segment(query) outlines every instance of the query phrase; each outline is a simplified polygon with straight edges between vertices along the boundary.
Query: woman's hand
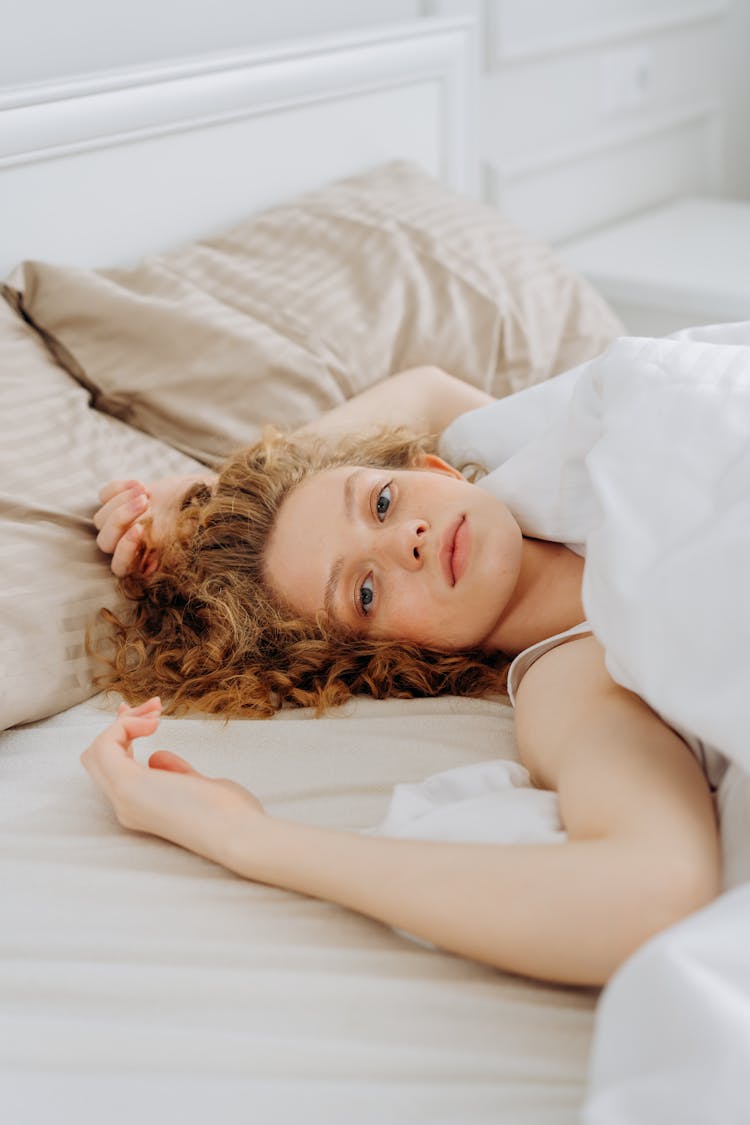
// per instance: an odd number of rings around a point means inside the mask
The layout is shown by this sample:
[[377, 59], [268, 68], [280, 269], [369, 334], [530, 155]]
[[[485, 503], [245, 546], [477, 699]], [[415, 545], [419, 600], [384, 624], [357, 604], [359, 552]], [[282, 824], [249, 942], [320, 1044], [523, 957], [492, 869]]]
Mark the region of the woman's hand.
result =
[[262, 806], [252, 793], [232, 780], [208, 778], [195, 770], [182, 758], [168, 751], [155, 751], [145, 766], [134, 759], [132, 739], [153, 734], [158, 727], [162, 703], [156, 698], [135, 708], [122, 704], [115, 720], [81, 755], [81, 763], [112, 804], [116, 816], [122, 827], [159, 836], [230, 868], [231, 844], [240, 831], [246, 841], [256, 819], [259, 828], [267, 818]]
[[98, 531], [97, 545], [104, 553], [112, 555], [111, 566], [112, 572], [119, 577], [136, 572], [147, 578], [158, 569], [164, 549], [173, 539], [180, 506], [190, 486], [199, 482], [211, 484], [216, 477], [207, 471], [203, 474], [198, 474], [163, 478], [147, 485], [137, 480], [117, 480], [110, 482], [100, 490], [99, 497], [102, 505], [94, 515], [93, 521]]

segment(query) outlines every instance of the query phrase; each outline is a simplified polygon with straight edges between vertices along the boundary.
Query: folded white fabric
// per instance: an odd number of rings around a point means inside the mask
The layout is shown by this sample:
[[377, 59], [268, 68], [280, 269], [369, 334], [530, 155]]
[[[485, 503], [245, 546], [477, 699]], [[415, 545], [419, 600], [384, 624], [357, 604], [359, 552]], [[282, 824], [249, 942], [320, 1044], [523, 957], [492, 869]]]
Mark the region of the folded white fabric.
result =
[[399, 784], [395, 787], [387, 815], [380, 825], [366, 830], [366, 834], [391, 836], [412, 839], [514, 844], [525, 843], [560, 842], [567, 838], [560, 824], [557, 794], [532, 787], [528, 771], [516, 761], [496, 760], [459, 767], [433, 775], [423, 782]]

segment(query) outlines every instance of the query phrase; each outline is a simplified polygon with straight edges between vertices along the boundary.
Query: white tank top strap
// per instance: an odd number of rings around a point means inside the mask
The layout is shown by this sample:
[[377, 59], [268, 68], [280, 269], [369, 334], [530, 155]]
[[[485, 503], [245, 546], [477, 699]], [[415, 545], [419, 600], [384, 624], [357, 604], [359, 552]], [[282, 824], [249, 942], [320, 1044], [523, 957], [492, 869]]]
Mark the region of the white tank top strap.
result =
[[515, 695], [522, 678], [533, 663], [550, 650], [577, 637], [592, 634], [592, 629], [589, 623], [585, 621], [569, 629], [539, 642], [522, 651], [511, 663], [508, 673], [508, 694], [512, 705], [515, 706]]

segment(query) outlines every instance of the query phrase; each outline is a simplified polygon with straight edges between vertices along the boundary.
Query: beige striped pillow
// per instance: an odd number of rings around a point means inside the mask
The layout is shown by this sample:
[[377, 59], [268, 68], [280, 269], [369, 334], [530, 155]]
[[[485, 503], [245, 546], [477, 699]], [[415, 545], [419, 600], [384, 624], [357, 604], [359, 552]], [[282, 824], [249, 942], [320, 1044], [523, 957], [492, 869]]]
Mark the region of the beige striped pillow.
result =
[[133, 270], [84, 271], [31, 262], [25, 265], [23, 306], [32, 320], [55, 339], [60, 360], [94, 393], [96, 406], [211, 464], [255, 438], [266, 420], [292, 430], [392, 372], [432, 362], [499, 396], [545, 378], [601, 351], [623, 328], [600, 296], [562, 263], [549, 248], [518, 231], [494, 209], [453, 194], [412, 165], [397, 162], [338, 183], [254, 217], [225, 234], [147, 260]]
[[35, 332], [0, 298], [0, 416], [4, 422], [0, 454], [0, 729], [41, 718], [88, 698], [93, 692], [91, 681], [92, 666], [84, 648], [84, 633], [102, 605], [117, 606], [120, 602], [106, 558], [96, 549], [92, 517], [101, 483], [118, 477], [141, 476], [146, 480], [165, 474], [194, 471], [195, 463], [164, 444], [90, 408], [88, 393], [52, 360]]

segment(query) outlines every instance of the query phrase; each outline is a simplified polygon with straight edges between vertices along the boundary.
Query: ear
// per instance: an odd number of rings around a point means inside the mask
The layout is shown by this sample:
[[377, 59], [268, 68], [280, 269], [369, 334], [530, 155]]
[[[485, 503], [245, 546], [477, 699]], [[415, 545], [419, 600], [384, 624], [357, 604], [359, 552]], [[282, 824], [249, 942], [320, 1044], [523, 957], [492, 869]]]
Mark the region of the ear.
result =
[[417, 467], [423, 469], [443, 473], [458, 479], [464, 479], [460, 471], [435, 454], [428, 453], [423, 455]]

